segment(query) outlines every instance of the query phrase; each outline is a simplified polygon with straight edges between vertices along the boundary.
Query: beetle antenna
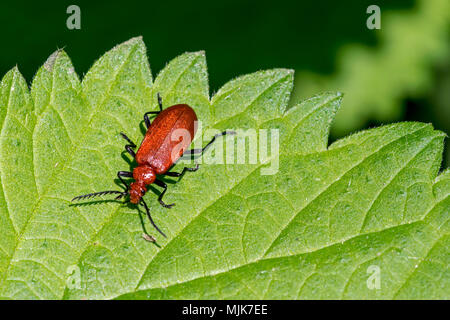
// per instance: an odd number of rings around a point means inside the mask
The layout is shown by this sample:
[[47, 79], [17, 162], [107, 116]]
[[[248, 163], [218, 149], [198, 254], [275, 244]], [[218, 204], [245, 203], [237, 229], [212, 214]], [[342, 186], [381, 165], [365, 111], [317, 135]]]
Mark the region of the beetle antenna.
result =
[[128, 194], [128, 192], [124, 192], [113, 190], [107, 190], [109, 191], [104, 191], [87, 194], [74, 197], [71, 201], [75, 201], [83, 199], [88, 199], [93, 197], [105, 195], [110, 194], [120, 194], [114, 199], [117, 200]]
[[142, 198], [140, 202], [143, 205], [146, 210], [146, 213], [151, 223], [159, 233], [163, 235], [166, 239], [167, 237], [158, 227], [154, 222], [152, 218], [148, 207], [146, 203]]

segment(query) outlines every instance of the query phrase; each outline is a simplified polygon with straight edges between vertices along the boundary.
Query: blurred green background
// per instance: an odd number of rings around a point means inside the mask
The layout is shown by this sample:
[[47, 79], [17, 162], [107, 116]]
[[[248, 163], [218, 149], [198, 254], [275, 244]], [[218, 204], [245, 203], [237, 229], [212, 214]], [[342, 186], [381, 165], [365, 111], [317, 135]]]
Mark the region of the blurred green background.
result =
[[[332, 128], [331, 141], [360, 129], [402, 120], [413, 120], [433, 123], [435, 127], [449, 133], [450, 125], [450, 0], [399, 0], [371, 1], [361, 0], [247, 1], [241, 0], [219, 1], [129, 1], [93, 1], [1, 2], [0, 9], [1, 48], [0, 53], [0, 76], [17, 64], [29, 83], [37, 70], [54, 50], [62, 47], [68, 52], [79, 75], [83, 75], [97, 58], [115, 45], [137, 35], [142, 35], [147, 46], [152, 70], [155, 75], [172, 58], [186, 51], [206, 50], [211, 92], [218, 90], [225, 82], [239, 75], [263, 69], [280, 67], [296, 69], [295, 86], [291, 104], [321, 91], [341, 90], [345, 95], [342, 108]], [[67, 6], [77, 4], [81, 9], [81, 30], [70, 30], [66, 28]], [[377, 4], [381, 9], [381, 30], [370, 30], [366, 28], [367, 6]], [[450, 155], [447, 147], [444, 167], [448, 166]]]

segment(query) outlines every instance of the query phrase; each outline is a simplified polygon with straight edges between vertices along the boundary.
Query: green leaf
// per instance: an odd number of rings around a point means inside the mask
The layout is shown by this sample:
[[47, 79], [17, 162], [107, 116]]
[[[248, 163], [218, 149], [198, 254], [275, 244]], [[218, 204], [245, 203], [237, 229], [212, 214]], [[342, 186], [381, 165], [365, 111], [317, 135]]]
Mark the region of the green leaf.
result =
[[[30, 94], [26, 83], [16, 67], [4, 76], [0, 90], [0, 296], [13, 299], [210, 298], [358, 298], [449, 298], [449, 249], [450, 170], [438, 174], [445, 135], [425, 123], [400, 123], [357, 133], [328, 146], [328, 133], [343, 96], [339, 93], [324, 93], [308, 99], [286, 111], [293, 80], [293, 71], [282, 69], [261, 71], [235, 79], [226, 84], [210, 99], [204, 52], [186, 53], [172, 60], [153, 81], [143, 42], [140, 38], [134, 38], [114, 48], [97, 61], [80, 82], [67, 55], [62, 51], [55, 52], [40, 69], [33, 80]], [[277, 159], [273, 155], [254, 164], [203, 164], [198, 172], [187, 174], [178, 184], [170, 184], [165, 200], [178, 205], [170, 210], [160, 207], [153, 191], [146, 194], [154, 219], [169, 238], [159, 237], [134, 206], [110, 201], [71, 205], [70, 200], [76, 195], [118, 187], [114, 181], [117, 171], [130, 169], [130, 163], [123, 160], [124, 141], [118, 132], [125, 131], [134, 142], [143, 139], [140, 124], [144, 112], [157, 109], [157, 92], [162, 94], [164, 106], [185, 102], [194, 107], [204, 129], [193, 144], [209, 141], [214, 132], [206, 129], [279, 129], [280, 149], [277, 175], [260, 174]], [[373, 289], [368, 283], [373, 267], [379, 269], [380, 289]], [[142, 220], [149, 232], [158, 237], [158, 245], [142, 240]], [[220, 139], [232, 146], [245, 136]], [[204, 156], [213, 158], [219, 149]]]

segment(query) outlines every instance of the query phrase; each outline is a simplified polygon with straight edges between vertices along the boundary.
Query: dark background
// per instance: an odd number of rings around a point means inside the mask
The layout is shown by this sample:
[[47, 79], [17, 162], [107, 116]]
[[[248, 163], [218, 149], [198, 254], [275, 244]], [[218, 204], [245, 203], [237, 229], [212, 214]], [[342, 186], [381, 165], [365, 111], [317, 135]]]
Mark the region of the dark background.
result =
[[[365, 28], [367, 16], [366, 9], [373, 1], [356, 0], [352, 1], [315, 0], [299, 1], [272, 0], [252, 1], [239, 0], [215, 1], [142, 1], [129, 0], [125, 1], [20, 1], [1, 4], [0, 22], [3, 46], [0, 55], [0, 74], [4, 73], [17, 64], [25, 77], [30, 80], [38, 68], [52, 52], [59, 48], [64, 48], [70, 56], [76, 69], [80, 75], [86, 72], [96, 59], [117, 44], [141, 34], [147, 46], [153, 74], [157, 72], [172, 58], [187, 51], [206, 50], [211, 89], [216, 90], [233, 77], [258, 70], [277, 67], [314, 70], [323, 73], [332, 73], [337, 48], [348, 42], [361, 42], [372, 46], [376, 45], [375, 33]], [[77, 4], [81, 10], [81, 30], [69, 30], [66, 26], [67, 17], [66, 10], [69, 4]], [[383, 8], [412, 8], [414, 0], [381, 1]]]
[[[71, 58], [77, 72], [81, 76], [86, 73], [95, 60], [112, 47], [135, 36], [142, 35], [147, 46], [152, 71], [154, 75], [171, 59], [183, 52], [206, 50], [211, 92], [215, 91], [229, 80], [239, 75], [263, 69], [282, 67], [328, 75], [332, 75], [337, 69], [336, 57], [340, 48], [348, 44], [361, 44], [375, 49], [380, 45], [375, 31], [366, 29], [366, 8], [371, 4], [379, 5], [382, 11], [402, 11], [414, 10], [416, 0], [405, 0], [367, 1], [363, 0], [345, 1], [327, 0], [287, 1], [283, 0], [271, 1], [235, 1], [142, 1], [128, 0], [124, 1], [11, 1], [0, 4], [1, 49], [0, 54], [0, 77], [16, 64], [29, 83], [36, 71], [56, 48], [64, 48]], [[414, 120], [433, 123], [435, 127], [448, 133], [450, 128], [448, 113], [450, 107], [447, 100], [445, 109], [437, 108], [435, 97], [448, 89], [449, 69], [447, 64], [437, 63], [431, 66], [433, 87], [418, 97], [414, 95], [405, 95], [400, 103], [402, 110], [401, 116], [390, 120]], [[71, 3], [81, 7], [81, 30], [70, 30], [66, 28], [67, 8]], [[380, 121], [376, 119], [366, 119], [365, 127], [379, 125]], [[332, 132], [332, 141], [344, 134]], [[350, 132], [359, 128], [349, 128]]]

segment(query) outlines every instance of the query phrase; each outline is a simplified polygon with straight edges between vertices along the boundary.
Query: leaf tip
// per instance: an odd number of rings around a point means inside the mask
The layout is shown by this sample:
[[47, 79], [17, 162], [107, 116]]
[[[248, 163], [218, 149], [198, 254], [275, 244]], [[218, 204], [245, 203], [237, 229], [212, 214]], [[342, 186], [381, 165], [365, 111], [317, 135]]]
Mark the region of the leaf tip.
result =
[[201, 51], [193, 52], [194, 55], [201, 56], [205, 56], [206, 55], [204, 50], [199, 50]]
[[293, 77], [295, 73], [295, 70], [291, 69], [283, 68], [276, 68], [274, 69], [265, 70], [267, 71], [276, 73], [285, 74], [283, 75], [288, 76]]
[[[121, 48], [127, 47], [131, 48], [136, 46], [139, 47], [145, 51], [146, 51], [145, 42], [144, 44], [143, 38], [142, 36], [138, 36], [130, 39], [114, 46], [111, 50], [107, 51], [106, 55], [107, 54], [113, 52], [115, 52]], [[105, 56], [103, 56], [99, 59], [101, 59]]]
[[60, 55], [63, 51], [63, 49], [58, 49], [50, 55], [44, 64], [44, 67], [47, 71], [52, 72], [56, 61]]
[[127, 45], [136, 45], [134, 44], [140, 45], [144, 45], [143, 37], [141, 36], [136, 36], [118, 45], [118, 46]]
[[26, 83], [26, 81], [22, 75], [17, 64], [12, 68], [5, 74], [1, 80], [1, 82], [4, 82], [9, 80], [7, 79], [11, 79], [8, 81], [13, 81], [13, 82], [20, 81]]
[[139, 42], [143, 41], [143, 37], [144, 36], [141, 35], [133, 37], [123, 43], [128, 43]]

